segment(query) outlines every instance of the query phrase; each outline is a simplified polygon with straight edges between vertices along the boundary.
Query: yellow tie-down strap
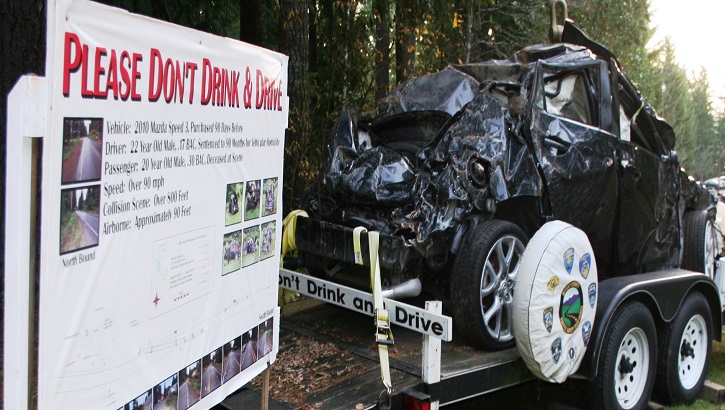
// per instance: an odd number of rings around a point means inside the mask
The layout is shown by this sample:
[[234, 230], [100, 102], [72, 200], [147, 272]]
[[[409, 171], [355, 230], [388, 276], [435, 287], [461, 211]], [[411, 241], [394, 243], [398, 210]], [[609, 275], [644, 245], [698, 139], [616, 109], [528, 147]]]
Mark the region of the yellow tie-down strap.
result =
[[[283, 267], [284, 261], [284, 257], [287, 253], [296, 249], [295, 236], [297, 218], [298, 216], [309, 217], [305, 210], [293, 210], [287, 215], [283, 221], [283, 229], [280, 262], [280, 267]], [[298, 297], [297, 293], [287, 289], [279, 289], [278, 305], [283, 306], [288, 302], [297, 299]]]
[[293, 210], [287, 215], [283, 221], [283, 227], [282, 242], [280, 260], [280, 267], [282, 267], [284, 257], [287, 253], [296, 249], [295, 238], [297, 216], [309, 217], [305, 210]]
[[[378, 349], [381, 368], [381, 375], [382, 381], [387, 391], [386, 392], [389, 398], [393, 390], [390, 373], [388, 353], [388, 347], [393, 345], [394, 341], [390, 325], [390, 320], [389, 313], [384, 307], [380, 275], [380, 268], [378, 260], [379, 238], [379, 232], [368, 232], [368, 238], [370, 265], [370, 280], [373, 297], [374, 318], [375, 330], [375, 339]], [[353, 230], [353, 242], [355, 262], [361, 266], [363, 263], [360, 239], [361, 233], [368, 231], [363, 227], [358, 227]]]

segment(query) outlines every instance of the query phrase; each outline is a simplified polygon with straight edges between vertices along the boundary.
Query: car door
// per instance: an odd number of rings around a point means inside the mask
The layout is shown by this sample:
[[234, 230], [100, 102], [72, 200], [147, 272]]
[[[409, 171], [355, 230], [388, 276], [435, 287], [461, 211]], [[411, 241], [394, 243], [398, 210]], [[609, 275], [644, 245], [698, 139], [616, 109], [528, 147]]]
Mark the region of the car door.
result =
[[619, 239], [617, 243], [618, 272], [625, 274], [639, 273], [678, 266], [680, 250], [680, 228], [678, 212], [678, 176], [679, 168], [678, 161], [674, 153], [662, 137], [634, 87], [626, 78], [622, 77], [617, 80], [618, 101], [622, 104], [618, 110], [620, 129], [620, 165], [621, 169], [619, 227]]
[[559, 64], [548, 64], [542, 61], [537, 63], [531, 128], [533, 146], [546, 187], [545, 200], [550, 206], [549, 212], [553, 218], [568, 222], [583, 230], [588, 236], [594, 250], [600, 272], [608, 269], [612, 260], [619, 187], [616, 159], [618, 140], [612, 132], [612, 105], [607, 64], [601, 61], [587, 59], [571, 63]]

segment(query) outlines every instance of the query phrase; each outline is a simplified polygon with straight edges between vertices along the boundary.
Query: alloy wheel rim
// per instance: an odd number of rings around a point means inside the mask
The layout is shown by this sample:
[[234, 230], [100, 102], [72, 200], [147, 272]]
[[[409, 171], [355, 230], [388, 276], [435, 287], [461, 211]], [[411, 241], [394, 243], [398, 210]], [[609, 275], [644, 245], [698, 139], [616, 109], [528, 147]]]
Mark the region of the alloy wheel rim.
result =
[[708, 220], [706, 225], [705, 234], [704, 247], [705, 245], [704, 254], [704, 272], [707, 277], [714, 279], [715, 261], [717, 250], [717, 239], [715, 235], [714, 228], [711, 220]]
[[504, 343], [513, 339], [513, 289], [521, 259], [525, 246], [520, 239], [512, 235], [508, 235], [500, 238], [493, 246], [487, 255], [483, 270], [479, 289], [480, 293], [479, 298], [481, 312], [485, 328], [489, 335], [500, 342]]

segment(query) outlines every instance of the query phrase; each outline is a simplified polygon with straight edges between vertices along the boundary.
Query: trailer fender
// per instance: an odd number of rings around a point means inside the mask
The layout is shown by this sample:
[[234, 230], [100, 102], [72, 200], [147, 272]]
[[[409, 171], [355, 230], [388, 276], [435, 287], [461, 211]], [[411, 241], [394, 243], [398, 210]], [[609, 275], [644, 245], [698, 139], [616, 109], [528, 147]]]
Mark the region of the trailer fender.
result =
[[599, 359], [604, 336], [615, 311], [626, 301], [634, 299], [640, 301], [648, 307], [652, 314], [658, 327], [667, 325], [672, 321], [687, 296], [694, 291], [699, 291], [706, 297], [712, 313], [713, 329], [713, 339], [721, 341], [722, 309], [719, 294], [714, 282], [701, 273], [678, 269], [674, 269], [613, 278], [599, 282], [599, 298], [596, 314], [597, 326], [593, 329], [590, 342], [586, 354], [577, 374], [591, 380], [597, 375]]

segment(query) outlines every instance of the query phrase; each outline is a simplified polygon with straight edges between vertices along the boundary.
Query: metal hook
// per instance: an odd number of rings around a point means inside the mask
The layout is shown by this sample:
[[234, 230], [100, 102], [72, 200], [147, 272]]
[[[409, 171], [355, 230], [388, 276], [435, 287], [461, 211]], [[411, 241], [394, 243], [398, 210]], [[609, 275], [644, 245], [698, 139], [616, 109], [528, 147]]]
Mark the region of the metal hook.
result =
[[[563, 22], [568, 19], [568, 10], [567, 5], [565, 0], [553, 0], [551, 4], [551, 25], [549, 35], [550, 40], [552, 43], [556, 43], [560, 42], [562, 37], [563, 31]], [[563, 12], [563, 16], [562, 25], [557, 24], [557, 4], [561, 7]]]
[[386, 385], [386, 389], [381, 392], [378, 399], [378, 409], [383, 410], [387, 410], [391, 409], [392, 401], [392, 389], [387, 386]]

